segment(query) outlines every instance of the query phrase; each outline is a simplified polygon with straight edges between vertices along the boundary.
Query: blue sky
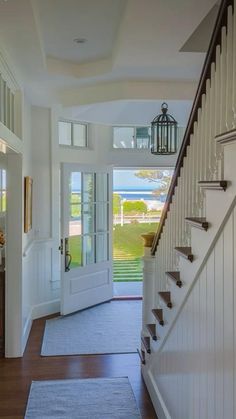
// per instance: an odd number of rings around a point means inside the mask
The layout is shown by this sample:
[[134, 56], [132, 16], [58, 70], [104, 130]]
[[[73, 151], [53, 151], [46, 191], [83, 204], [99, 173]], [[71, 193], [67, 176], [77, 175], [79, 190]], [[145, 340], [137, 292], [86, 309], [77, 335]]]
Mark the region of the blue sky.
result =
[[158, 185], [156, 182], [148, 182], [147, 180], [141, 179], [135, 176], [135, 174], [138, 170], [114, 170], [113, 175], [113, 180], [114, 190], [133, 190], [131, 189], [140, 190], [150, 190], [157, 189]]
[[[113, 190], [149, 190], [151, 191], [158, 188], [158, 182], [150, 182], [146, 180], [138, 178], [135, 174], [138, 170], [114, 170], [113, 175]], [[81, 177], [79, 172], [75, 172], [72, 176], [72, 190], [79, 190], [81, 182]]]

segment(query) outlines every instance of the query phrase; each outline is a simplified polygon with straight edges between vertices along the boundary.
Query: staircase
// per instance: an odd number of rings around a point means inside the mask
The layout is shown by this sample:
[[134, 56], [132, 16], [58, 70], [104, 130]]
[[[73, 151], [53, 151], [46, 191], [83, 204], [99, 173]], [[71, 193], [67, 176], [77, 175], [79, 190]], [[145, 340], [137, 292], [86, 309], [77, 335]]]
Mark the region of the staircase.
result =
[[142, 264], [141, 259], [125, 260], [120, 260], [114, 259], [113, 266], [113, 279], [115, 282], [122, 281], [130, 282], [135, 281], [142, 281], [143, 277], [142, 268]]
[[133, 255], [122, 252], [124, 251], [120, 251], [117, 249], [114, 250], [113, 259], [113, 281], [117, 282], [122, 281], [128, 282], [137, 281], [142, 281], [143, 277], [142, 268], [142, 263], [141, 258], [134, 259]]
[[143, 323], [140, 356], [143, 376], [159, 418], [176, 418], [181, 419], [204, 418], [234, 419], [236, 415], [236, 364], [235, 358], [236, 348], [236, 280], [235, 275], [236, 253], [236, 120], [236, 15], [233, 2], [224, 0], [221, 6], [180, 153], [164, 211], [150, 254], [144, 257], [144, 272]]

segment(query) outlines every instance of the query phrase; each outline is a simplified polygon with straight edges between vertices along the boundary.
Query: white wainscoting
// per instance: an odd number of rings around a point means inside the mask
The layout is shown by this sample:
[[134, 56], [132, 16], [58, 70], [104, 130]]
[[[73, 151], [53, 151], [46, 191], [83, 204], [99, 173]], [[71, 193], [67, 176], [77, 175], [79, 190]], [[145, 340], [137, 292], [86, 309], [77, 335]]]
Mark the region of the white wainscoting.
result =
[[236, 277], [235, 265], [236, 261], [235, 241], [236, 237], [236, 209], [234, 208], [224, 228], [191, 291], [176, 322], [161, 351], [152, 364], [152, 375], [172, 419], [192, 419], [197, 418], [232, 419], [236, 418], [236, 287], [235, 283]]
[[52, 258], [54, 247], [57, 243], [53, 239], [47, 238], [46, 239], [34, 240], [27, 245], [23, 253], [23, 290], [22, 294], [23, 302], [23, 321], [22, 344], [23, 350], [24, 350], [32, 324], [32, 320], [41, 317], [60, 311], [60, 279], [58, 274], [58, 281], [52, 281], [53, 258]]

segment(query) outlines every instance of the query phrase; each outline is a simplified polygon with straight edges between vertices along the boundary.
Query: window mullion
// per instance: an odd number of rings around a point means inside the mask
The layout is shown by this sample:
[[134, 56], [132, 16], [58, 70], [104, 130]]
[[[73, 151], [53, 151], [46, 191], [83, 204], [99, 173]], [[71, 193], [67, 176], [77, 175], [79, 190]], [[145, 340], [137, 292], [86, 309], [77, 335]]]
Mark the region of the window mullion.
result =
[[71, 146], [75, 145], [74, 144], [74, 130], [73, 127], [74, 129], [74, 125], [72, 122], [71, 125]]

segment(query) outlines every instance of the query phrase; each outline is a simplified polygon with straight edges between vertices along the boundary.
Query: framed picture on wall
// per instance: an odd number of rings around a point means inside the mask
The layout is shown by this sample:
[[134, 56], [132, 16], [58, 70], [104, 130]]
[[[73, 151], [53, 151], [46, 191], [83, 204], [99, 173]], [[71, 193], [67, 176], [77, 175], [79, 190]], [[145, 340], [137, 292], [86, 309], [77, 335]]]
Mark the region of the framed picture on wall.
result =
[[32, 229], [32, 206], [33, 186], [33, 179], [28, 176], [24, 178], [24, 232], [27, 233]]

